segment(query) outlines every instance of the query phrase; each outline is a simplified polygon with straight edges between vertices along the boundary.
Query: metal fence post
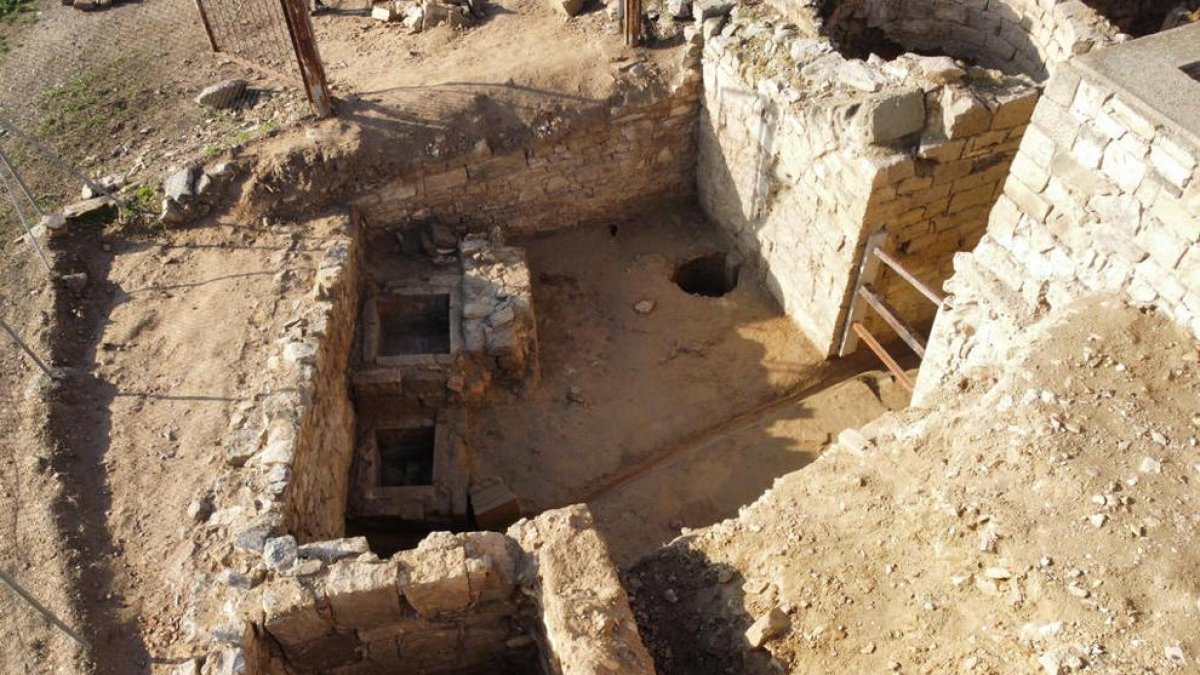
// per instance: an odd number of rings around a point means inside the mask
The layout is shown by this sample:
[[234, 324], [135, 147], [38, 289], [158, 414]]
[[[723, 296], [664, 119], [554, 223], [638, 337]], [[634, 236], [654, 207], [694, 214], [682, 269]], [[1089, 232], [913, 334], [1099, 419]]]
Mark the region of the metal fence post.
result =
[[316, 114], [320, 118], [330, 117], [333, 113], [325, 72], [315, 40], [312, 26], [305, 0], [280, 0], [306, 92]]
[[219, 52], [219, 50], [206, 10], [203, 4], [203, 0], [194, 0], [197, 9], [199, 14], [211, 48], [213, 52]]

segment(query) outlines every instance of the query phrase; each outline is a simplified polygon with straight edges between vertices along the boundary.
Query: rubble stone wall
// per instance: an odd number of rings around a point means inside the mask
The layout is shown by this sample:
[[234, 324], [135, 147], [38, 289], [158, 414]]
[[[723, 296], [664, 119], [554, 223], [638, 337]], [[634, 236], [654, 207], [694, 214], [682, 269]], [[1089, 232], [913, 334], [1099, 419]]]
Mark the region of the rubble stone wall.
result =
[[[240, 598], [241, 628], [231, 630], [243, 643], [212, 654], [207, 660], [228, 659], [227, 653], [241, 654], [248, 672], [325, 672], [348, 673], [423, 672], [545, 672], [563, 675], [589, 675], [606, 672], [640, 675], [654, 673], [653, 662], [642, 643], [628, 601], [605, 546], [585, 505], [551, 511], [513, 526], [508, 535], [492, 532], [430, 534], [417, 548], [383, 560], [368, 552], [363, 538], [319, 542], [293, 549], [263, 584]], [[267, 635], [279, 646], [274, 669], [248, 655], [265, 653], [260, 636]]]
[[1010, 73], [1024, 73], [1042, 80], [1066, 59], [1111, 41], [1114, 32], [1108, 23], [1080, 0], [844, 0], [837, 2], [826, 23], [828, 34], [842, 45], [860, 44], [869, 39], [865, 33], [871, 29], [879, 30], [889, 39], [905, 48], [923, 53], [942, 53]]
[[286, 496], [285, 528], [301, 542], [339, 537], [344, 533], [351, 463], [356, 442], [356, 415], [350, 394], [349, 363], [353, 350], [360, 291], [357, 274], [359, 263], [354, 238], [337, 242], [328, 247], [319, 266], [313, 292], [318, 300], [308, 330], [314, 339], [311, 357], [303, 357], [310, 378], [302, 393], [304, 404], [299, 411], [289, 487]]
[[[1002, 184], [1036, 99], [1037, 91], [1027, 77], [997, 78], [957, 67], [951, 60], [907, 55], [883, 66], [843, 58], [822, 38], [797, 37], [789, 43], [761, 19], [735, 19], [705, 44], [705, 86], [699, 133], [698, 197], [712, 219], [733, 235], [741, 254], [765, 276], [768, 287], [813, 343], [830, 354], [837, 350], [867, 236], [882, 229], [888, 232], [887, 248], [918, 276], [937, 287], [950, 273], [953, 252], [971, 248], [985, 229], [988, 212]], [[937, 309], [896, 276], [884, 273], [875, 286], [911, 324], [930, 322]], [[887, 335], [883, 320], [868, 314], [868, 328]], [[757, 54], [775, 53], [774, 63], [765, 69]], [[749, 35], [770, 35], [765, 46]], [[799, 80], [784, 79], [798, 71]]]
[[[918, 384], [917, 402], [939, 387], [951, 385], [968, 370], [1001, 365], [1026, 328], [1036, 325], [1049, 311], [1090, 293], [1117, 293], [1136, 304], [1156, 308], [1200, 336], [1200, 125], [1198, 119], [1200, 85], [1169, 65], [1200, 61], [1200, 24], [1160, 34], [1088, 56], [1059, 69], [1039, 103], [999, 200], [991, 214], [986, 235], [972, 253], [955, 256], [955, 275], [946, 286], [953, 296], [949, 306], [939, 314]], [[1158, 64], [1154, 78], [1144, 77], [1147, 64]]]
[[686, 197], [694, 193], [695, 149], [693, 132], [697, 116], [699, 75], [698, 66], [685, 71], [683, 79], [669, 95], [646, 104], [614, 108], [563, 138], [536, 142], [521, 150], [503, 155], [479, 154], [425, 165], [354, 201], [372, 227], [402, 225], [417, 213], [428, 213], [443, 223], [479, 231], [498, 225], [513, 236], [530, 236], [598, 221], [618, 219], [639, 209], [652, 199]]

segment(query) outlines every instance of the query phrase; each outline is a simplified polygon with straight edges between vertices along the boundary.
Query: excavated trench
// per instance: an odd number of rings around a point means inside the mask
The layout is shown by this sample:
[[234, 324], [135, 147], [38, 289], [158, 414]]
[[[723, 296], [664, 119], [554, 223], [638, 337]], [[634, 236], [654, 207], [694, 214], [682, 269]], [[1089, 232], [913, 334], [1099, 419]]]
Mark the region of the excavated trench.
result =
[[[916, 12], [917, 3], [858, 0], [822, 4], [823, 31], [847, 58], [877, 55], [908, 69], [901, 82], [856, 70], [853, 88], [826, 61], [805, 73], [825, 73], [836, 96], [793, 101], [722, 94], [755, 90], [717, 44], [703, 90], [623, 113], [573, 139], [508, 155], [446, 160], [416, 176], [401, 176], [355, 203], [354, 271], [340, 305], [351, 336], [332, 369], [317, 376], [345, 386], [317, 387], [312, 408], [339, 411], [350, 433], [303, 450], [331, 468], [338, 486], [323, 492], [328, 519], [318, 528], [300, 508], [291, 528], [301, 543], [342, 535], [366, 537], [371, 553], [413, 571], [447, 551], [483, 567], [506, 557], [482, 544], [504, 546], [514, 562], [532, 555], [514, 553], [514, 522], [585, 500], [596, 504], [595, 524], [619, 565], [631, 563], [679, 533], [733, 516], [779, 476], [807, 465], [840, 429], [861, 424], [886, 410], [879, 379], [858, 377], [878, 363], [861, 351], [836, 361], [868, 239], [886, 232], [885, 245], [916, 276], [937, 287], [950, 274], [953, 255], [975, 246], [1000, 195], [1050, 63], [1035, 29], [991, 3], [936, 3], [934, 12]], [[311, 641], [267, 626], [293, 664], [319, 654], [329, 668], [375, 648], [386, 628], [394, 655], [368, 659], [380, 665], [432, 643], [429, 660], [409, 664], [414, 672], [534, 672], [556, 657], [536, 625], [540, 609], [522, 598], [504, 572], [496, 593], [456, 606], [449, 621], [438, 606], [417, 608], [418, 617], [368, 617], [350, 642], [340, 626]], [[927, 326], [936, 308], [885, 270], [871, 284], [914, 323]], [[838, 384], [858, 384], [827, 420], [817, 399]], [[730, 453], [755, 457], [755, 471], [728, 471]], [[655, 187], [640, 200], [621, 195], [629, 184]], [[311, 483], [289, 495], [300, 504], [315, 501]], [[968, 62], [966, 67], [931, 58], [942, 53]], [[876, 59], [838, 68], [883, 68]], [[982, 75], [972, 64], [1012, 74]], [[400, 604], [425, 600], [404, 590]]]

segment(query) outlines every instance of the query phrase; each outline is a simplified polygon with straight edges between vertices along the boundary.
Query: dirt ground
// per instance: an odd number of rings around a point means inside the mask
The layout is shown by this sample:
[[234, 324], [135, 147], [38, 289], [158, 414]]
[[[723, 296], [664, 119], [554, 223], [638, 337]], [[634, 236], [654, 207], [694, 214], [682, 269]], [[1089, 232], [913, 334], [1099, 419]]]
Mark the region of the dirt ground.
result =
[[[891, 413], [862, 430], [868, 444], [862, 452], [839, 444], [803, 471], [790, 474], [739, 517], [690, 534], [636, 565], [627, 576], [640, 626], [661, 673], [876, 672], [1068, 673], [1195, 672], [1200, 642], [1194, 629], [1200, 610], [1197, 502], [1200, 354], [1194, 341], [1161, 319], [1103, 299], [1072, 307], [1069, 319], [1033, 340], [1023, 361], [1012, 363], [999, 382], [945, 395], [938, 409]], [[749, 648], [744, 632], [774, 607], [780, 611], [778, 629], [761, 650]]]
[[[77, 560], [59, 532], [57, 514], [74, 508], [64, 497], [63, 476], [57, 469], [60, 451], [46, 432], [48, 380], [24, 354], [10, 346], [8, 335], [0, 334], [4, 344], [0, 352], [0, 543], [0, 568], [71, 628], [82, 625], [76, 610]], [[36, 611], [8, 589], [0, 586], [0, 661], [10, 673], [77, 672], [82, 666], [83, 652], [74, 641], [47, 623]], [[29, 343], [43, 361], [50, 361], [45, 339], [55, 314], [46, 271], [29, 247], [9, 246], [2, 252], [7, 263], [0, 271], [4, 288], [22, 290], [6, 294], [0, 306], [0, 317]]]
[[[655, 211], [636, 221], [586, 228], [525, 242], [533, 277], [541, 356], [541, 380], [527, 392], [494, 391], [488, 404], [472, 418], [477, 476], [502, 476], [530, 514], [583, 500], [605, 505], [596, 511], [597, 522], [623, 558], [648, 551], [678, 533], [679, 525], [706, 525], [728, 516], [760, 494], [774, 476], [802, 466], [827, 437], [850, 422], [864, 423], [887, 409], [865, 384], [819, 401], [799, 400], [763, 413], [763, 420], [740, 418], [763, 406], [878, 365], [865, 358], [829, 367], [746, 267], [734, 291], [720, 298], [691, 295], [671, 281], [677, 265], [696, 257], [730, 249], [728, 243], [695, 206], [680, 205]], [[758, 466], [742, 472], [727, 465], [728, 457], [752, 450], [745, 460]], [[857, 411], [843, 410], [841, 405], [862, 395]], [[640, 477], [666, 458], [672, 465]], [[653, 303], [648, 314], [635, 309], [642, 302]], [[713, 472], [724, 474], [722, 482], [712, 484]]]
[[232, 411], [259, 392], [255, 376], [263, 371], [273, 337], [282, 331], [281, 303], [304, 291], [313, 265], [306, 244], [315, 235], [300, 227], [281, 226], [268, 230], [230, 223], [137, 240], [90, 232], [78, 233], [60, 264], [60, 273], [87, 273], [86, 284], [66, 296], [58, 311], [61, 331], [55, 336], [55, 361], [70, 370], [62, 394], [54, 402], [46, 427], [61, 450], [54, 467], [61, 474], [72, 508], [63, 514], [61, 526], [81, 562], [77, 601], [83, 616], [83, 633], [92, 643], [95, 672], [148, 672], [154, 664], [168, 665], [186, 655], [184, 609], [191, 592], [179, 582], [189, 577], [194, 544], [186, 508], [212, 483], [222, 462], [221, 448]]

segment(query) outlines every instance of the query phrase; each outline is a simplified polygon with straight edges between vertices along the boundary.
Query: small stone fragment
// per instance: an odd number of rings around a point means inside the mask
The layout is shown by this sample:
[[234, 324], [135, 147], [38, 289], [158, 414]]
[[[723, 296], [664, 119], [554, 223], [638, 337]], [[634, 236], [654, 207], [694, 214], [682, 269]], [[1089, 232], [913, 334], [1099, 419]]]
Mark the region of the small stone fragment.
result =
[[752, 648], [760, 648], [769, 640], [780, 635], [790, 627], [790, 618], [778, 607], [774, 607], [765, 615], [758, 618], [745, 633], [746, 640]]
[[656, 307], [656, 302], [652, 300], [642, 300], [634, 305], [634, 308], [637, 313], [644, 315], [650, 314]]

